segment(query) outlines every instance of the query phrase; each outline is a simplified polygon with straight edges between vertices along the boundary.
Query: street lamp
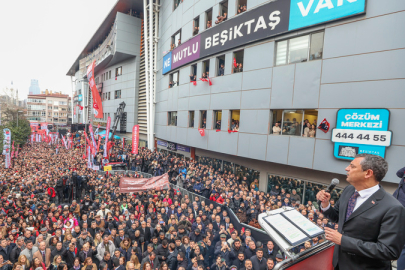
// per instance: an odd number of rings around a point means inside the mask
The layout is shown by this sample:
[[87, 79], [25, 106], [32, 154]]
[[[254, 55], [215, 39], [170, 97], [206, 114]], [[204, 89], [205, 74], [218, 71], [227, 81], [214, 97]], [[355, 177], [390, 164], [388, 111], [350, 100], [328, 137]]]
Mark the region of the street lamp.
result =
[[18, 117], [19, 113], [23, 113], [23, 111], [17, 111], [17, 128], [19, 126], [18, 123]]

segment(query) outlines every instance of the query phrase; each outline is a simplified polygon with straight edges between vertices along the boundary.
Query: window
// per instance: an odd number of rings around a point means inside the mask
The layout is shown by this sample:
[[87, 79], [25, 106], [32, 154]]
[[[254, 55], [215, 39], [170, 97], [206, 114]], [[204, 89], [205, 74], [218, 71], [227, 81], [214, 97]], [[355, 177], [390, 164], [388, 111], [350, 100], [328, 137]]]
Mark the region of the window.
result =
[[111, 69], [109, 72], [109, 79], [111, 79]]
[[240, 110], [231, 110], [230, 113], [230, 125], [229, 129], [233, 131], [239, 131], [240, 121]]
[[171, 41], [171, 50], [172, 50], [178, 46], [181, 45], [181, 30], [177, 31], [173, 36], [172, 34]]
[[108, 93], [107, 97], [108, 95], [107, 99], [110, 100], [110, 96], [111, 92], [108, 92]]
[[48, 106], [48, 110], [52, 110], [52, 106]]
[[189, 111], [189, 127], [194, 128], [194, 120], [195, 112], [193, 111]]
[[207, 111], [205, 110], [201, 110], [200, 113], [200, 119], [199, 128], [206, 129], [206, 121]]
[[174, 0], [174, 6], [173, 10], [177, 9], [177, 8], [180, 4], [182, 1], [183, 0]]
[[247, 0], [238, 0], [237, 3], [238, 3], [237, 8], [237, 14], [239, 14], [245, 12], [247, 9]]
[[210, 9], [205, 12], [205, 17], [206, 29], [208, 29], [212, 27], [212, 9]]
[[235, 73], [243, 72], [243, 66], [244, 50], [242, 50], [240, 51], [234, 52], [233, 54], [234, 58], [233, 56], [232, 70], [234, 74]]
[[323, 52], [323, 48], [324, 32], [319, 32], [312, 34], [308, 35], [294, 38], [287, 40], [277, 42], [276, 49], [276, 65], [281, 65], [295, 63], [305, 62], [313, 60], [322, 59]]
[[200, 20], [199, 16], [197, 17], [193, 20], [193, 27], [192, 32], [193, 30], [193, 36], [197, 35], [199, 32], [199, 18]]
[[177, 126], [177, 112], [168, 112], [168, 125], [171, 126]]
[[116, 77], [123, 75], [122, 74], [122, 66], [117, 68], [116, 69]]
[[169, 79], [170, 80], [169, 83], [169, 88], [171, 88], [175, 87], [179, 85], [179, 73], [177, 70], [177, 72], [170, 74]]
[[228, 14], [228, 0], [225, 0], [219, 4], [219, 14], [215, 23], [217, 24], [222, 22], [226, 20], [227, 20]]
[[197, 80], [196, 75], [197, 77], [197, 64], [193, 65], [189, 68], [191, 69], [190, 76], [190, 82], [196, 81]]
[[272, 120], [270, 133], [274, 135], [279, 135], [300, 136], [313, 138], [316, 137], [316, 131], [317, 123], [318, 111], [314, 109], [310, 109], [306, 110], [271, 110], [271, 116]]
[[114, 95], [114, 99], [120, 99], [121, 97], [121, 90], [116, 90]]
[[214, 129], [217, 130], [221, 130], [222, 114], [222, 110], [217, 110], [215, 111], [214, 112]]
[[221, 55], [216, 58], [217, 66], [217, 76], [222, 76], [224, 75], [225, 59], [225, 55]]
[[95, 82], [97, 85], [99, 82], [99, 77], [96, 77]]
[[67, 102], [61, 101], [60, 100], [59, 105], [67, 105]]
[[202, 77], [205, 78], [209, 77], [209, 68], [210, 60], [206, 60], [202, 62]]
[[58, 110], [59, 109], [58, 106], [54, 106], [53, 108], [54, 110]]
[[52, 100], [48, 100], [48, 104], [53, 104], [53, 101]]

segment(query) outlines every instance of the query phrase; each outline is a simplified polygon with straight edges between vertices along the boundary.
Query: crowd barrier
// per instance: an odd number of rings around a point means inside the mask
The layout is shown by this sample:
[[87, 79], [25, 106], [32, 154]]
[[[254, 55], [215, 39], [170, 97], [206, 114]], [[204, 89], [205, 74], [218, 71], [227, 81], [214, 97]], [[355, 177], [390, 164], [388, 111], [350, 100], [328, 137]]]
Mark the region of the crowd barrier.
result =
[[[114, 175], [121, 175], [136, 174], [141, 175], [142, 178], [152, 178], [152, 175], [150, 174], [138, 171], [126, 170], [110, 170], [112, 171], [108, 171], [109, 174]], [[99, 175], [105, 175], [108, 172], [100, 170], [98, 171], [97, 171]]]
[[205, 201], [206, 205], [212, 204], [216, 207], [219, 206], [223, 209], [227, 210], [229, 216], [232, 224], [234, 225], [234, 228], [240, 232], [243, 227], [250, 230], [254, 239], [257, 241], [260, 241], [265, 244], [266, 243], [271, 239], [268, 234], [264, 231], [260, 229], [256, 228], [244, 223], [241, 223], [240, 221], [232, 209], [229, 208], [208, 199], [195, 193], [189, 191], [177, 185], [171, 184], [171, 187], [174, 189], [179, 190], [182, 195], [187, 195], [190, 199], [190, 201], [194, 201], [195, 197], [199, 197], [200, 201]]

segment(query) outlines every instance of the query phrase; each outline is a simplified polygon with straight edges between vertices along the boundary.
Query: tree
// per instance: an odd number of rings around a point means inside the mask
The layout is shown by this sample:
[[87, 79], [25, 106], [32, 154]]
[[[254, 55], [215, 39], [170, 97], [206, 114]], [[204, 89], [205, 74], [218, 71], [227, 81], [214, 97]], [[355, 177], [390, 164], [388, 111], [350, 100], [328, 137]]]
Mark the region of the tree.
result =
[[29, 122], [25, 117], [20, 115], [18, 121], [18, 127], [17, 124], [17, 111], [9, 110], [8, 109], [8, 113], [7, 117], [11, 119], [13, 118], [9, 117], [15, 115], [14, 120], [10, 120], [3, 125], [0, 126], [0, 145], [2, 150], [3, 148], [3, 142], [4, 138], [3, 133], [3, 129], [6, 128], [10, 129], [11, 133], [11, 141], [14, 141], [15, 145], [15, 146], [19, 144], [21, 146], [25, 144], [31, 133], [30, 123]]

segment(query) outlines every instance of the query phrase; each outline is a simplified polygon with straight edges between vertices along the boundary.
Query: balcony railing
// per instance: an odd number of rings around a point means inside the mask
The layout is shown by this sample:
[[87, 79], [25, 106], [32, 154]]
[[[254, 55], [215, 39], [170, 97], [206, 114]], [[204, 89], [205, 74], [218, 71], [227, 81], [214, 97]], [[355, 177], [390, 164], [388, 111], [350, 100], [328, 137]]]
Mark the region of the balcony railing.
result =
[[81, 78], [86, 76], [87, 68], [95, 59], [96, 61], [96, 65], [97, 65], [110, 55], [114, 54], [115, 50], [115, 46], [116, 28], [116, 23], [114, 23], [110, 32], [107, 37], [100, 46], [89, 55], [88, 56], [81, 59], [80, 58], [79, 65], [80, 74]]

